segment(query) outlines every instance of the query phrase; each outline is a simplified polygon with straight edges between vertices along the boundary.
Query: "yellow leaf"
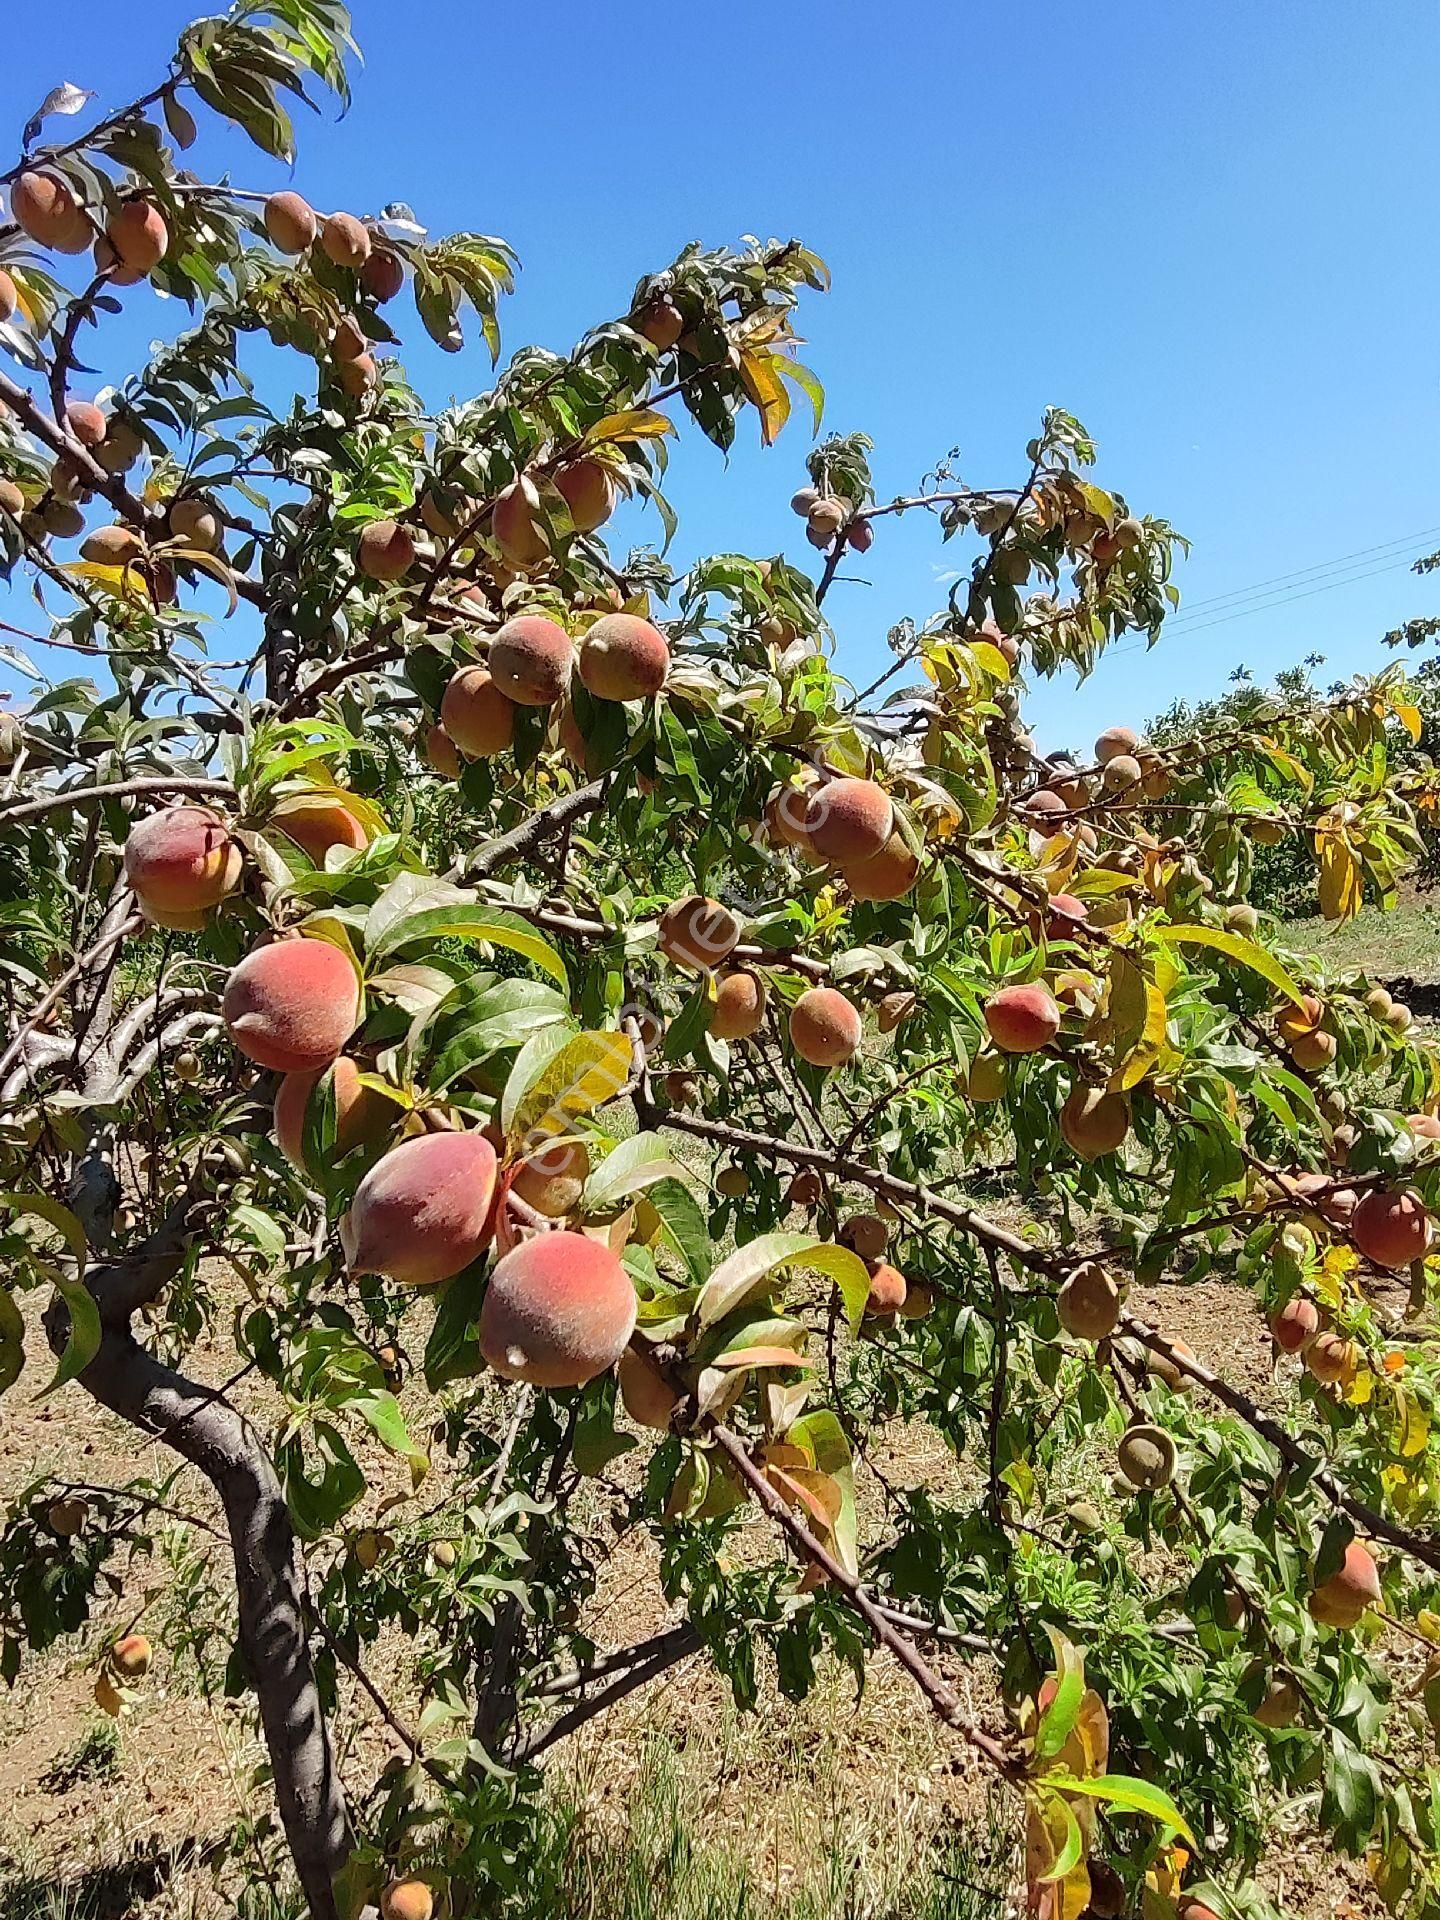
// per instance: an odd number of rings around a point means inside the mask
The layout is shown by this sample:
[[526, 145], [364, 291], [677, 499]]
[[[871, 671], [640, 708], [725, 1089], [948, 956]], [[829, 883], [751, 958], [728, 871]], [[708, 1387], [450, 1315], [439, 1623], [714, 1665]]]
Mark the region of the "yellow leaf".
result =
[[1319, 900], [1322, 916], [1328, 920], [1346, 920], [1357, 916], [1363, 903], [1363, 880], [1360, 865], [1347, 839], [1338, 833], [1316, 834], [1319, 859]]
[[91, 582], [119, 598], [145, 605], [150, 605], [150, 595], [144, 579], [138, 570], [128, 565], [114, 566], [90, 562], [77, 561], [62, 563], [60, 572]]
[[675, 431], [673, 423], [667, 416], [653, 409], [638, 409], [618, 412], [604, 417], [590, 428], [585, 437], [586, 443], [592, 446], [608, 443], [621, 443], [660, 438]]
[[1423, 730], [1423, 723], [1419, 708], [1392, 697], [1392, 709], [1397, 717], [1405, 727], [1413, 742], [1418, 744]]
[[1007, 683], [1012, 677], [1012, 671], [1009, 663], [999, 649], [989, 642], [976, 640], [970, 643], [970, 649], [976, 659], [992, 677]]
[[741, 380], [749, 397], [759, 412], [762, 444], [772, 445], [788, 419], [791, 405], [788, 390], [779, 372], [774, 355], [742, 352], [740, 364]]

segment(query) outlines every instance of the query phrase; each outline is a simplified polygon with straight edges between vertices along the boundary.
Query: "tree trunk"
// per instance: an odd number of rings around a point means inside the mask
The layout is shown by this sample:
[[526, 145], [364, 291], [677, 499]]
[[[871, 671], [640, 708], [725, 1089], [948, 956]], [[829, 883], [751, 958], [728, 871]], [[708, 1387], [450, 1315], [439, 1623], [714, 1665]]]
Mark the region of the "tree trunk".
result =
[[153, 1434], [197, 1467], [215, 1487], [224, 1505], [234, 1556], [241, 1650], [255, 1689], [273, 1772], [279, 1812], [308, 1906], [315, 1920], [339, 1920], [333, 1882], [349, 1855], [350, 1836], [345, 1804], [317, 1686], [305, 1624], [303, 1576], [284, 1497], [268, 1453], [250, 1424], [221, 1397], [162, 1365], [123, 1328], [106, 1330], [99, 1352], [79, 1378], [97, 1400], [135, 1426]]

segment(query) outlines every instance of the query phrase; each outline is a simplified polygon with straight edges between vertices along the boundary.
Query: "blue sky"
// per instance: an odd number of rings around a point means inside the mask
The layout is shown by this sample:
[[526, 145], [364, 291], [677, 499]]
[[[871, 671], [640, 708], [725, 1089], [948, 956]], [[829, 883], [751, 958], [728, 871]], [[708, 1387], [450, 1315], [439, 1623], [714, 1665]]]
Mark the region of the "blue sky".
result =
[[[1440, 14], [1428, 0], [1364, 7], [1327, 0], [1214, 0], [1200, 7], [1117, 0], [1099, 12], [1056, 0], [1009, 6], [732, 1], [723, 9], [551, 0], [489, 8], [458, 0], [357, 0], [356, 31], [367, 59], [345, 121], [303, 119], [296, 183], [316, 204], [367, 211], [403, 198], [433, 231], [464, 226], [505, 236], [523, 260], [520, 289], [501, 313], [507, 350], [530, 338], [563, 349], [593, 320], [624, 309], [634, 280], [688, 241], [799, 235], [830, 262], [835, 290], [806, 304], [807, 357], [828, 388], [827, 428], [871, 434], [881, 497], [909, 488], [954, 446], [972, 483], [1013, 483], [1042, 407], [1059, 403], [1081, 416], [1100, 444], [1099, 478], [1191, 535], [1195, 552], [1179, 577], [1190, 612], [1154, 650], [1116, 654], [1084, 687], [1042, 682], [1029, 709], [1043, 744], [1081, 743], [1101, 726], [1220, 690], [1237, 663], [1260, 678], [1314, 650], [1328, 656], [1322, 678], [1386, 663], [1378, 635], [1410, 614], [1435, 610], [1435, 588], [1399, 563], [1440, 543], [1431, 450], [1440, 424], [1435, 112]], [[7, 19], [0, 110], [10, 141], [48, 87], [63, 78], [98, 89], [111, 107], [149, 84], [194, 6], [173, 0], [55, 0]], [[763, 456], [748, 437], [727, 464], [694, 434], [681, 441], [668, 488], [683, 517], [678, 556], [732, 547], [812, 558], [785, 503], [803, 477], [804, 429], [798, 422]], [[948, 556], [914, 515], [885, 525], [864, 565], [870, 586], [838, 586], [830, 599], [845, 667], [863, 682], [884, 663], [887, 627], [940, 605]], [[489, 374], [480, 346], [452, 360], [428, 346], [411, 314], [404, 325], [411, 368], [432, 401], [483, 387]], [[207, 131], [192, 158], [206, 174], [266, 187], [284, 177], [237, 133]], [[142, 288], [115, 331], [116, 367], [177, 321]], [[1322, 567], [1266, 599], [1255, 584]]]

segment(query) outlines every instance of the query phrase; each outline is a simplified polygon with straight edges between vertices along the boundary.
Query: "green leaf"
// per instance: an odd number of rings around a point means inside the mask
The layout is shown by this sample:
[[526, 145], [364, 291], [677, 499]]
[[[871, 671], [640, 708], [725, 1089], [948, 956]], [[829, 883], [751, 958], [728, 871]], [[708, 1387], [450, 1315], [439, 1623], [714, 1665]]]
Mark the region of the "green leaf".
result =
[[836, 1279], [852, 1324], [857, 1325], [870, 1287], [864, 1263], [850, 1250], [808, 1234], [775, 1232], [750, 1241], [717, 1267], [703, 1289], [697, 1307], [697, 1324], [701, 1329], [716, 1324], [770, 1286], [771, 1276], [787, 1266], [801, 1265]]
[[430, 1462], [427, 1454], [417, 1447], [409, 1434], [403, 1414], [393, 1394], [385, 1390], [356, 1399], [354, 1403], [383, 1446], [396, 1457], [405, 1459], [410, 1467], [412, 1491], [418, 1487], [428, 1471]]
[[13, 1192], [0, 1192], [0, 1204], [16, 1212], [41, 1218], [60, 1232], [83, 1275], [88, 1255], [88, 1242], [83, 1225], [73, 1211], [46, 1194]]
[[1109, 1774], [1082, 1780], [1070, 1775], [1049, 1774], [1045, 1778], [1045, 1784], [1067, 1794], [1081, 1794], [1101, 1801], [1122, 1811], [1141, 1813], [1155, 1820], [1167, 1829], [1175, 1831], [1192, 1849], [1198, 1845], [1189, 1826], [1168, 1793], [1155, 1784], [1125, 1775]]
[[1085, 1689], [1083, 1663], [1077, 1650], [1066, 1636], [1052, 1626], [1048, 1630], [1056, 1662], [1057, 1692], [1041, 1716], [1035, 1736], [1035, 1755], [1038, 1762], [1051, 1759], [1060, 1751], [1076, 1724]]
[[636, 1448], [640, 1443], [635, 1436], [617, 1432], [614, 1423], [616, 1393], [614, 1380], [607, 1377], [598, 1383], [599, 1390], [587, 1390], [585, 1409], [576, 1426], [572, 1457], [579, 1472], [588, 1477], [598, 1476], [612, 1460]]
[[426, 1385], [433, 1393], [456, 1379], [473, 1377], [482, 1367], [476, 1328], [485, 1284], [485, 1263], [480, 1260], [435, 1291], [438, 1295], [435, 1319], [424, 1351], [423, 1368]]
[[854, 1493], [853, 1463], [849, 1445], [837, 1416], [829, 1409], [819, 1408], [792, 1422], [784, 1437], [787, 1442], [803, 1448], [815, 1470], [829, 1476], [840, 1489], [841, 1509], [833, 1524], [833, 1537], [836, 1556], [849, 1573], [858, 1573], [858, 1526]]
[[474, 902], [462, 901], [419, 911], [392, 924], [370, 950], [375, 959], [421, 941], [456, 937], [480, 941], [516, 952], [540, 968], [568, 992], [569, 983], [566, 967], [556, 948], [520, 916]]
[[1275, 957], [1256, 943], [1234, 933], [1201, 925], [1160, 926], [1153, 928], [1154, 937], [1172, 945], [1193, 944], [1212, 948], [1258, 973], [1298, 1005], [1304, 1001], [1303, 991]]
[[586, 1214], [609, 1211], [622, 1200], [663, 1180], [683, 1178], [683, 1169], [672, 1159], [659, 1135], [642, 1132], [615, 1147], [589, 1177], [584, 1190], [583, 1207]]
[[102, 1331], [98, 1307], [84, 1282], [57, 1274], [53, 1276], [55, 1286], [66, 1302], [70, 1320], [69, 1335], [54, 1377], [38, 1398], [43, 1398], [77, 1376], [95, 1356], [101, 1344]]
[[690, 1188], [678, 1179], [664, 1179], [650, 1188], [645, 1197], [659, 1220], [664, 1237], [683, 1261], [691, 1280], [697, 1284], [703, 1282], [709, 1271], [712, 1255], [712, 1241], [707, 1218]]

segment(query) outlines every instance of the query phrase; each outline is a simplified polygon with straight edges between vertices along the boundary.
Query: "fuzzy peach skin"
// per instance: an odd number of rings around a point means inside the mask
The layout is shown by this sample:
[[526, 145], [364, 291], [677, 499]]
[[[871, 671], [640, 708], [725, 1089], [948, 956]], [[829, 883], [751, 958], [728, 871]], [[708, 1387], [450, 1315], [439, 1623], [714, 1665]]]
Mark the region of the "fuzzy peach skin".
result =
[[490, 1366], [503, 1375], [549, 1388], [583, 1385], [614, 1365], [626, 1347], [635, 1326], [638, 1304], [633, 1284], [617, 1256], [602, 1243], [577, 1232], [546, 1232], [514, 1248], [497, 1263], [484, 1296], [479, 1327], [481, 1352]]
[[281, 939], [253, 950], [232, 970], [222, 1000], [222, 1014], [234, 1045], [255, 1064], [280, 1073], [311, 1071], [323, 1067], [338, 1055], [357, 1024], [360, 986], [350, 957], [326, 940], [302, 938]]
[[494, 1145], [479, 1132], [428, 1133], [401, 1142], [377, 1162], [364, 1177], [341, 1224], [341, 1240], [352, 1275], [378, 1273], [412, 1286], [432, 1286], [457, 1274], [478, 1257], [492, 1238], [498, 1163]]

